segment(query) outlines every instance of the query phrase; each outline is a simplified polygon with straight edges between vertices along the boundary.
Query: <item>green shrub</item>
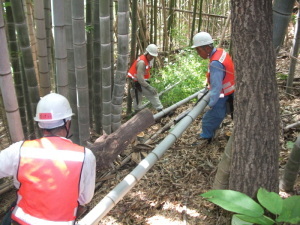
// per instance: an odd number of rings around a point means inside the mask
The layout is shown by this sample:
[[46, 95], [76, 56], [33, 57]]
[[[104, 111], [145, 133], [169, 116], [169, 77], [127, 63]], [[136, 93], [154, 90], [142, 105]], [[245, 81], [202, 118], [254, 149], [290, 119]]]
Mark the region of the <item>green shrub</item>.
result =
[[165, 58], [165, 66], [159, 70], [150, 72], [155, 75], [151, 79], [151, 84], [160, 92], [173, 85], [178, 82], [180, 82], [173, 88], [161, 96], [160, 98], [165, 108], [193, 94], [203, 88], [205, 84], [207, 67], [208, 65], [208, 60], [203, 60], [199, 57], [194, 49], [188, 48], [183, 50], [178, 54], [171, 56], [175, 59]]
[[[292, 196], [286, 199], [282, 199], [277, 193], [273, 192], [269, 192], [261, 187], [257, 192], [257, 197], [259, 204], [248, 196], [240, 192], [229, 190], [212, 190], [200, 195], [207, 200], [219, 206], [228, 211], [230, 211], [239, 214], [234, 214], [232, 218], [232, 225], [240, 225], [255, 224], [266, 225], [279, 224], [280, 222], [284, 222], [294, 224], [300, 222], [300, 196]], [[264, 208], [274, 215], [276, 219], [274, 220], [264, 215]]]

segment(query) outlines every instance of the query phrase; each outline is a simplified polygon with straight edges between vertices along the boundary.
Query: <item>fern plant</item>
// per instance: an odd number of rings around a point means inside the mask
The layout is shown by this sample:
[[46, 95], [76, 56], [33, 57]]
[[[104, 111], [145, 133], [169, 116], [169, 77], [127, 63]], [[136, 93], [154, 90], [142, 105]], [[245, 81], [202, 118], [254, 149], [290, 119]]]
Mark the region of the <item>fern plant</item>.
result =
[[[256, 224], [265, 225], [282, 224], [281, 222], [293, 224], [297, 224], [300, 220], [300, 196], [293, 196], [283, 199], [275, 192], [269, 192], [263, 188], [259, 188], [257, 195], [258, 203], [244, 193], [239, 192], [231, 190], [212, 190], [200, 195], [207, 200], [215, 204], [228, 211], [237, 213], [233, 215], [231, 225], [245, 225]], [[269, 217], [265, 215], [264, 209], [273, 214], [275, 219]]]

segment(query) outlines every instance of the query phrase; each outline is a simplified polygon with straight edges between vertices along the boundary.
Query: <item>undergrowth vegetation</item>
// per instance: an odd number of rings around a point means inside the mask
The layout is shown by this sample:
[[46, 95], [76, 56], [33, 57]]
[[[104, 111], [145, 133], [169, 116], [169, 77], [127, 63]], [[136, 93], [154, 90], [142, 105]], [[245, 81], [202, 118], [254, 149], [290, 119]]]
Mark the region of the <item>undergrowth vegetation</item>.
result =
[[164, 67], [158, 70], [152, 72], [151, 85], [157, 88], [158, 92], [161, 92], [172, 86], [176, 84], [173, 88], [165, 93], [160, 97], [162, 104], [166, 107], [170, 106], [202, 89], [205, 86], [206, 74], [208, 64], [208, 60], [204, 60], [199, 57], [194, 49], [188, 48], [183, 50], [180, 50], [179, 54], [173, 55], [171, 59], [171, 57], [164, 59]]

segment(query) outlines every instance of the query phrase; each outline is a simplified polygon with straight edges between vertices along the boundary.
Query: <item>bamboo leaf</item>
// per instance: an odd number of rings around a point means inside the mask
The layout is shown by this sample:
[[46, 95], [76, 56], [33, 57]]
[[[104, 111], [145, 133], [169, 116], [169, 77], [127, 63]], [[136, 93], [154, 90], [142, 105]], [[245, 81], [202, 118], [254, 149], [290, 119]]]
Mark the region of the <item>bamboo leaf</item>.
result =
[[235, 191], [231, 190], [212, 190], [200, 195], [203, 197], [207, 200], [229, 211], [254, 217], [260, 217], [263, 215], [264, 211], [262, 207], [252, 199], [248, 196], [240, 192]]
[[276, 222], [271, 219], [271, 218], [264, 216], [259, 217], [255, 217], [244, 215], [236, 215], [236, 217], [242, 220], [243, 221], [244, 221], [256, 224], [265, 225], [271, 225], [275, 223]]
[[288, 222], [294, 224], [300, 222], [300, 196], [292, 196], [288, 198], [283, 200], [283, 206], [282, 211], [278, 218], [275, 220], [278, 222]]
[[283, 200], [277, 193], [273, 192], [269, 192], [265, 189], [264, 188], [260, 188], [258, 191], [257, 197], [260, 204], [267, 209], [271, 213], [279, 215], [280, 214], [282, 210]]

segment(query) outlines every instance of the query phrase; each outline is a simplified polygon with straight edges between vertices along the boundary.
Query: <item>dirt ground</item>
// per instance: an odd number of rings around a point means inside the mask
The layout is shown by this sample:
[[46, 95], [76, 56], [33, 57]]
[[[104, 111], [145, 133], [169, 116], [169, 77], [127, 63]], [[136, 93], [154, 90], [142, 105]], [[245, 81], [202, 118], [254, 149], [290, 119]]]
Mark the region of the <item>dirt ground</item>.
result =
[[[132, 225], [157, 225], [161, 224], [176, 225], [194, 224], [199, 225], [221, 225], [230, 224], [230, 217], [228, 213], [202, 199], [199, 195], [211, 189], [218, 164], [222, 155], [225, 146], [233, 128], [233, 123], [230, 117], [227, 116], [217, 136], [210, 145], [194, 147], [190, 144], [196, 141], [196, 137], [199, 132], [199, 126], [201, 122], [201, 114], [189, 127], [175, 143], [163, 156], [111, 211], [102, 219], [100, 224], [113, 225], [123, 225], [127, 224]], [[159, 136], [149, 149], [136, 150], [132, 154], [132, 147], [137, 143], [130, 145], [115, 163], [115, 171], [110, 174], [107, 174], [113, 170], [98, 171], [97, 182], [97, 188], [92, 202], [87, 206], [91, 209], [121, 181], [129, 173], [136, 167], [138, 162], [146, 156], [169, 132], [165, 132]], [[289, 151], [287, 144], [295, 141], [300, 130], [299, 126], [283, 132], [283, 128], [290, 124], [299, 121], [299, 114], [300, 90], [294, 89], [292, 95], [286, 95], [284, 92], [285, 81], [278, 80], [278, 87], [280, 96], [281, 118], [282, 124], [280, 158], [280, 170], [281, 172], [288, 158]], [[162, 127], [186, 109], [193, 106], [193, 103], [189, 103], [176, 109], [175, 114], [171, 117], [166, 117], [156, 124], [145, 131], [144, 141], [150, 137]], [[15, 198], [15, 190], [13, 189], [0, 195], [0, 221], [4, 212]], [[287, 73], [288, 61], [284, 54], [278, 58], [277, 72]], [[8, 142], [7, 135], [0, 125], [1, 149], [5, 148]], [[299, 177], [295, 186], [295, 193], [299, 193], [300, 187]], [[131, 154], [130, 160], [122, 166], [119, 166], [126, 157]]]

